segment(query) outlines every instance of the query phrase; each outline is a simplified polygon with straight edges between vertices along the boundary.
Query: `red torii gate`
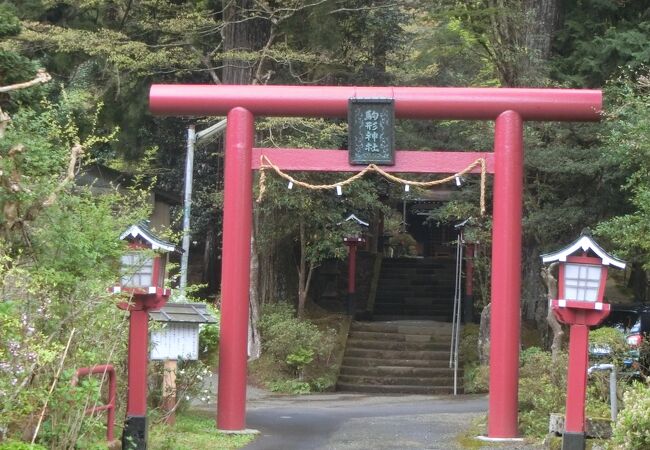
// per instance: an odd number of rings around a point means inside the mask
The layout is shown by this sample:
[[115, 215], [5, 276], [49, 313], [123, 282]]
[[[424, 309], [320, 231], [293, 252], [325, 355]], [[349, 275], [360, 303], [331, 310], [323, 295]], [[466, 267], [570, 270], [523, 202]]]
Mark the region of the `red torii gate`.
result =
[[346, 151], [327, 150], [253, 149], [255, 116], [324, 117], [347, 118], [349, 98], [393, 98], [396, 118], [495, 120], [494, 154], [458, 152], [396, 152], [396, 165], [381, 167], [393, 172], [457, 173], [479, 157], [486, 157], [489, 172], [494, 172], [491, 310], [490, 389], [488, 425], [488, 438], [514, 438], [518, 436], [518, 378], [520, 335], [521, 241], [523, 173], [523, 121], [599, 121], [602, 105], [602, 92], [597, 90], [478, 88], [374, 87], [218, 85], [152, 85], [150, 93], [150, 111], [162, 115], [227, 115], [225, 162], [222, 275], [222, 300], [217, 425], [221, 430], [243, 430], [245, 426], [246, 379], [250, 244], [252, 217], [252, 169], [258, 168], [261, 153], [285, 170], [359, 171], [358, 166], [348, 165]]

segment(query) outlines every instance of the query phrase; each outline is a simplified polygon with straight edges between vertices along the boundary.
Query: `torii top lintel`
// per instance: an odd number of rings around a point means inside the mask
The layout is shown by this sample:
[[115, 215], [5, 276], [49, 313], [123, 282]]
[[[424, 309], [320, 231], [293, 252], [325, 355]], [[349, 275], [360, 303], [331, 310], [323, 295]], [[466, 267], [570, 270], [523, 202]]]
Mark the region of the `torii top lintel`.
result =
[[150, 92], [150, 111], [158, 115], [184, 115], [189, 116], [226, 115], [232, 108], [241, 107], [250, 111], [256, 116], [311, 117], [347, 117], [349, 98], [393, 98], [395, 102], [395, 113], [397, 118], [430, 119], [493, 120], [504, 111], [512, 110], [520, 114], [523, 120], [532, 121], [599, 121], [602, 109], [602, 92], [598, 90], [563, 89], [509, 88], [368, 87], [324, 86], [236, 85], [152, 85]]

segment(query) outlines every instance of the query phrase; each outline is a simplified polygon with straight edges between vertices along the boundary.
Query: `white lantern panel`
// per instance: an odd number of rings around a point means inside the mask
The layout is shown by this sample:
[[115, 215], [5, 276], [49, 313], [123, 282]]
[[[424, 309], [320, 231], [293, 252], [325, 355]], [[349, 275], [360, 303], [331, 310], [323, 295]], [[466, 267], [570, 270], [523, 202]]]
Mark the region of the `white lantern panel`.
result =
[[175, 360], [179, 359], [190, 360], [198, 360], [198, 354], [199, 324], [195, 323], [176, 323], [172, 322], [166, 324], [162, 329], [151, 332], [151, 345], [150, 360], [161, 360], [170, 359]]
[[136, 288], [152, 287], [153, 258], [142, 251], [137, 252], [131, 252], [122, 256], [121, 261], [121, 267], [122, 271], [121, 284], [123, 287]]
[[600, 282], [602, 271], [601, 266], [581, 264], [565, 264], [564, 293], [564, 300], [588, 301], [593, 302], [598, 301], [598, 294], [600, 287]]

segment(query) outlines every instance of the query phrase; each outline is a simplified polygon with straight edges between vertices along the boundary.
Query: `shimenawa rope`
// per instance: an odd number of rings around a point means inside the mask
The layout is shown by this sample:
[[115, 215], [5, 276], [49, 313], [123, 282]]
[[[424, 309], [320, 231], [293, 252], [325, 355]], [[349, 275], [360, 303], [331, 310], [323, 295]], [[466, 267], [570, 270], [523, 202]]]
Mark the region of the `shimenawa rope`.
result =
[[359, 172], [344, 180], [333, 184], [312, 184], [298, 180], [281, 170], [278, 166], [274, 165], [266, 155], [260, 155], [260, 170], [258, 203], [262, 201], [266, 190], [266, 170], [271, 169], [278, 175], [293, 184], [299, 186], [312, 190], [329, 190], [348, 185], [362, 177], [367, 173], [372, 172], [378, 173], [387, 179], [401, 184], [424, 188], [427, 188], [447, 183], [470, 172], [476, 167], [480, 165], [481, 169], [480, 190], [480, 205], [481, 215], [485, 214], [486, 159], [479, 158], [473, 162], [460, 172], [441, 179], [423, 182], [423, 181], [406, 180], [385, 171], [375, 164], [370, 164]]

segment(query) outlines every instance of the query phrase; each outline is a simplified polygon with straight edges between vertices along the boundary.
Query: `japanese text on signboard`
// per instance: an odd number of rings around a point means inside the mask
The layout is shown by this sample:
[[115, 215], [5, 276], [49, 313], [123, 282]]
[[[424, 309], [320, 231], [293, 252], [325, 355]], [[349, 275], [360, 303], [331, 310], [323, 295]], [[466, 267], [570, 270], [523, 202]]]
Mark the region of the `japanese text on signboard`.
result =
[[394, 164], [394, 103], [392, 99], [356, 99], [350, 99], [349, 106], [349, 148], [351, 164], [366, 164], [370, 163], [381, 164]]

